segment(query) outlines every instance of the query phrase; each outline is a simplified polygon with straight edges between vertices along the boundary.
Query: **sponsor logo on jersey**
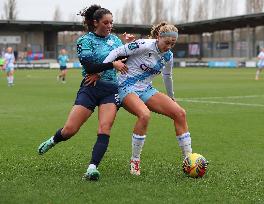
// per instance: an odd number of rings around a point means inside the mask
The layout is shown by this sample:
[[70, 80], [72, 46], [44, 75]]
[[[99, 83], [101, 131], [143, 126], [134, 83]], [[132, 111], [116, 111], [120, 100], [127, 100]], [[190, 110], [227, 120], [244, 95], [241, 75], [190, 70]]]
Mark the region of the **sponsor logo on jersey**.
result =
[[161, 73], [161, 71], [153, 69], [144, 64], [141, 64], [140, 67], [143, 71], [148, 72], [153, 75], [157, 75]]
[[128, 45], [128, 49], [133, 50], [139, 48], [139, 44], [137, 42], [133, 42]]

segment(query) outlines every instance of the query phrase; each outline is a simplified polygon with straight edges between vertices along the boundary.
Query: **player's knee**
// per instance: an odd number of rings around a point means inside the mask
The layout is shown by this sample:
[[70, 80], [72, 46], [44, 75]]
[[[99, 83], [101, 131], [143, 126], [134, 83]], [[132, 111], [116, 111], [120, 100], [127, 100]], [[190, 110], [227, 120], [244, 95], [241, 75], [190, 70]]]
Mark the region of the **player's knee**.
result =
[[185, 121], [186, 119], [186, 113], [185, 109], [181, 108], [179, 115], [180, 118]]
[[174, 112], [173, 117], [174, 120], [186, 121], [186, 113], [185, 109], [182, 108], [178, 110], [179, 111]]
[[106, 134], [109, 134], [113, 123], [107, 122], [103, 123], [100, 123], [98, 129], [98, 131]]
[[147, 110], [142, 111], [138, 117], [140, 121], [145, 122], [143, 123], [148, 123], [149, 119], [150, 121], [151, 113], [149, 109], [145, 109]]

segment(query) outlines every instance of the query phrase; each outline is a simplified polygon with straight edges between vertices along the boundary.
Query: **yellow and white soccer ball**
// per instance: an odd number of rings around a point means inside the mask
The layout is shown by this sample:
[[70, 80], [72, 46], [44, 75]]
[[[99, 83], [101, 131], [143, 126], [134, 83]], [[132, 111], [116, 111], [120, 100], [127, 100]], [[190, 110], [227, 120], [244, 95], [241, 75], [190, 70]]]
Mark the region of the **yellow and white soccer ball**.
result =
[[207, 170], [208, 163], [206, 159], [201, 155], [196, 153], [192, 153], [185, 157], [185, 158], [183, 161], [183, 165], [182, 165], [184, 173], [191, 177], [195, 178], [202, 177], [204, 176]]

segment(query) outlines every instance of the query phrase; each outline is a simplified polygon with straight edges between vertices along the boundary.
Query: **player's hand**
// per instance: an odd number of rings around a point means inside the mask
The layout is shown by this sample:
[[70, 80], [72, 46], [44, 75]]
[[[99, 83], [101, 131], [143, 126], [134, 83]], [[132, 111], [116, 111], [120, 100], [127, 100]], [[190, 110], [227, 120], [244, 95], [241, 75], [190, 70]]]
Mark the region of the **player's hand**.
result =
[[114, 61], [113, 64], [114, 68], [118, 71], [120, 71], [121, 74], [126, 74], [128, 72], [128, 68], [126, 64], [124, 64], [124, 61], [128, 60], [126, 59], [128, 58], [123, 58], [125, 59]]
[[88, 74], [85, 76], [85, 80], [84, 85], [86, 86], [91, 85], [95, 86], [96, 85], [96, 81], [100, 79], [100, 75], [98, 74]]
[[121, 40], [125, 43], [129, 43], [135, 40], [135, 36], [132, 34], [127, 34], [126, 32], [121, 35]]

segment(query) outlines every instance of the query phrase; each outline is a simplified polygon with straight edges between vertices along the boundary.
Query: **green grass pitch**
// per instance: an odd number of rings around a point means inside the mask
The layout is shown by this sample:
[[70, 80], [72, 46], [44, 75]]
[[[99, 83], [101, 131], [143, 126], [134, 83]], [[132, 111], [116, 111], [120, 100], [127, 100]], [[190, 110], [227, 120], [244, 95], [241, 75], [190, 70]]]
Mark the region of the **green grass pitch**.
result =
[[[92, 182], [82, 181], [81, 178], [86, 169], [96, 137], [97, 123], [97, 112], [90, 118], [78, 133], [70, 140], [58, 145], [43, 156], [37, 155], [37, 148], [41, 142], [53, 135], [55, 131], [63, 125], [74, 101], [81, 79], [80, 70], [72, 70], [68, 71], [67, 84], [62, 84], [56, 81], [57, 70], [18, 70], [15, 74], [15, 86], [11, 88], [7, 86], [4, 73], [0, 71], [0, 203], [6, 204], [11, 203], [113, 203], [264, 203], [264, 153], [264, 79], [254, 81], [255, 69], [207, 69], [203, 68], [183, 69], [174, 69], [174, 79], [175, 95], [179, 103], [186, 109], [189, 128], [191, 133], [193, 151], [201, 154], [209, 160], [208, 173], [201, 179], [188, 178], [184, 175], [181, 168], [182, 163], [180, 150], [176, 141], [172, 120], [153, 113], [148, 131], [148, 136], [143, 150], [141, 167], [142, 175], [138, 177], [131, 176], [129, 172], [129, 162], [131, 151], [131, 134], [135, 118], [120, 108], [112, 132], [109, 148], [99, 168], [101, 175], [100, 182]], [[154, 86], [161, 91], [165, 90], [160, 76], [154, 80]]]

